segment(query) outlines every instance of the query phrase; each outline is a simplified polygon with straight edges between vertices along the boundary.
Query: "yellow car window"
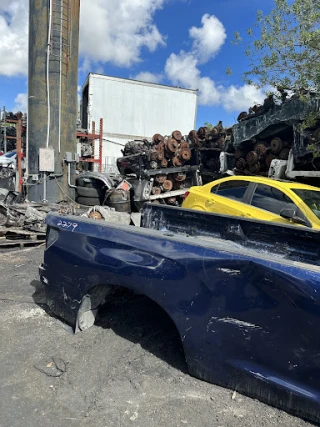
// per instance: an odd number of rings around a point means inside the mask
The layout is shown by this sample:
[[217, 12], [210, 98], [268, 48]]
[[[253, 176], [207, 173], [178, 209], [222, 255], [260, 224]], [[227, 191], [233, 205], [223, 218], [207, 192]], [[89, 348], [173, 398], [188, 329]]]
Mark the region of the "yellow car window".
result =
[[295, 204], [286, 194], [279, 190], [275, 188], [265, 184], [258, 184], [253, 196], [251, 204], [253, 206], [273, 213], [279, 215], [282, 209], [290, 209], [299, 210]]
[[241, 201], [243, 198], [250, 183], [249, 181], [237, 180], [232, 180], [222, 183], [218, 186], [212, 187], [211, 192], [216, 194], [220, 196], [226, 197], [234, 200]]
[[316, 216], [320, 219], [320, 191], [313, 190], [297, 189], [292, 189], [293, 192], [297, 194], [308, 207], [313, 211]]

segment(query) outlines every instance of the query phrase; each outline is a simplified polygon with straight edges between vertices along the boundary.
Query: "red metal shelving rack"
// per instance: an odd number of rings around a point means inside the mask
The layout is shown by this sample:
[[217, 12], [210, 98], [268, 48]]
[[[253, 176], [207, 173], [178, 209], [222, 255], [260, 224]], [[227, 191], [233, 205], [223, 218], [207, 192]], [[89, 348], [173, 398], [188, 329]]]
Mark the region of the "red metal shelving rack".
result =
[[19, 114], [17, 119], [12, 119], [6, 118], [3, 120], [6, 125], [8, 123], [16, 125], [16, 136], [5, 135], [5, 140], [15, 140], [16, 142], [17, 161], [16, 166], [16, 175], [17, 183], [16, 188], [21, 194], [22, 190], [23, 179], [22, 172], [23, 172], [22, 167], [22, 160], [24, 156], [22, 144], [22, 130], [26, 128], [22, 124], [22, 114]]
[[[96, 133], [95, 126], [95, 122], [92, 122], [92, 133], [88, 133], [78, 132], [76, 134], [78, 138], [85, 138], [91, 141], [93, 152], [93, 156], [89, 158], [79, 158], [80, 162], [91, 163], [98, 163], [99, 165], [99, 172], [102, 172], [102, 155], [103, 133], [103, 119], [101, 118], [100, 120], [99, 133]], [[97, 159], [94, 158], [95, 146], [95, 141], [99, 139], [99, 158]]]

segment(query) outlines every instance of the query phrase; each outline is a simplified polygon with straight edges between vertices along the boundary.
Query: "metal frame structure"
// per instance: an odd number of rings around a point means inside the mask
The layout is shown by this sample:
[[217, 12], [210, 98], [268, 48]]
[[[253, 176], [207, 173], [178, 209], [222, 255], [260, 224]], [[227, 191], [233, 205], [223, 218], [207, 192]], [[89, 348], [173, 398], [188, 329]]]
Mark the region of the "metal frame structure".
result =
[[[89, 163], [98, 163], [99, 165], [99, 172], [102, 172], [102, 156], [103, 134], [103, 119], [101, 118], [100, 120], [99, 133], [96, 133], [96, 126], [94, 120], [92, 123], [92, 133], [77, 132], [77, 138], [83, 138], [87, 139], [91, 141], [93, 152], [93, 156], [90, 158], [80, 158], [79, 160], [80, 162]], [[99, 158], [95, 158], [94, 154], [95, 150], [95, 140], [99, 140]]]

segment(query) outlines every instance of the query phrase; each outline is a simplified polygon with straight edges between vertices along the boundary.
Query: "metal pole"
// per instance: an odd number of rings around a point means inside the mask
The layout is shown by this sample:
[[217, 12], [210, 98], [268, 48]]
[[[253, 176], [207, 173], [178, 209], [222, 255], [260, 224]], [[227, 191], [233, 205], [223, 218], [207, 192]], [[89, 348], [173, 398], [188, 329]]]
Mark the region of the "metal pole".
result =
[[16, 127], [16, 153], [17, 151], [16, 158], [16, 189], [17, 187], [19, 193], [23, 192], [22, 191], [22, 140], [21, 135], [22, 119], [22, 115], [23, 114], [19, 115]]
[[103, 120], [101, 117], [100, 121], [99, 134], [99, 172], [102, 172], [102, 166], [103, 158], [102, 160], [103, 152]]
[[61, 123], [62, 117], [61, 119], [62, 113], [62, 72], [63, 50], [63, 46], [62, 48], [63, 42], [63, 0], [61, 0], [60, 11], [60, 54], [59, 59], [60, 63], [59, 78], [59, 117], [58, 134], [59, 132], [58, 139], [58, 149], [59, 155], [61, 152]]
[[6, 126], [6, 114], [5, 105], [3, 108], [4, 120], [3, 118], [4, 128], [4, 153], [7, 153], [7, 140], [6, 129], [7, 131]]

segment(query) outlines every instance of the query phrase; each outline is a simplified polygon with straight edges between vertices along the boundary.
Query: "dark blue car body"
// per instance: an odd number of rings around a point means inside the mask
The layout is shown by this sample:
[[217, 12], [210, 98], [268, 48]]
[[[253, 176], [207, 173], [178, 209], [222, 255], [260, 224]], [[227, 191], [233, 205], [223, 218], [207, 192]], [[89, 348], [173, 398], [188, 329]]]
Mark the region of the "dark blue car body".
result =
[[84, 298], [93, 294], [95, 289], [107, 289], [111, 287], [124, 287], [145, 295], [162, 307], [174, 322], [180, 334], [190, 375], [235, 390], [314, 422], [320, 422], [320, 277], [319, 234], [304, 227], [285, 226], [180, 209], [148, 205], [144, 210], [141, 228], [117, 225], [74, 217], [48, 216], [47, 246], [40, 272], [41, 279], [46, 291], [47, 302], [53, 312], [76, 327], [78, 313]]

